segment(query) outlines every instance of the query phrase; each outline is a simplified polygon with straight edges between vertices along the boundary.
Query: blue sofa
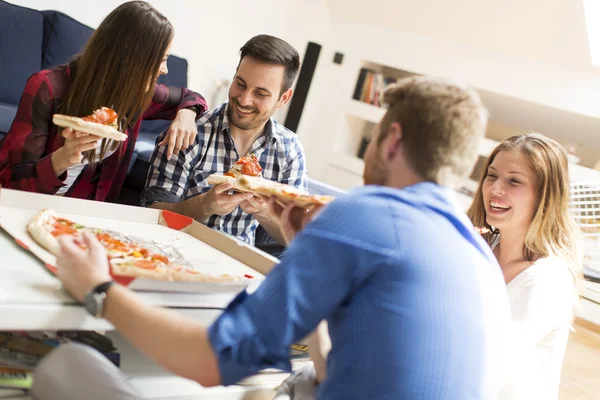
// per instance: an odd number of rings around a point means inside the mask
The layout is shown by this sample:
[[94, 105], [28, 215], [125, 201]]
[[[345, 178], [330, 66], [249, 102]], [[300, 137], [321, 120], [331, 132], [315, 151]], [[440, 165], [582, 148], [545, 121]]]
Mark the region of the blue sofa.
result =
[[[27, 80], [31, 74], [44, 69], [49, 69], [68, 62], [75, 55], [80, 52], [92, 33], [93, 29], [60, 12], [52, 10], [40, 11], [19, 6], [0, 0], [0, 140], [9, 129], [15, 116], [21, 95]], [[170, 121], [144, 121], [135, 148], [122, 198], [124, 203], [139, 205], [139, 194], [144, 186], [149, 159], [155, 144], [156, 136], [169, 126]], [[186, 60], [172, 55], [168, 60], [169, 74], [159, 78], [159, 83], [175, 86], [187, 87], [187, 73], [188, 65]]]

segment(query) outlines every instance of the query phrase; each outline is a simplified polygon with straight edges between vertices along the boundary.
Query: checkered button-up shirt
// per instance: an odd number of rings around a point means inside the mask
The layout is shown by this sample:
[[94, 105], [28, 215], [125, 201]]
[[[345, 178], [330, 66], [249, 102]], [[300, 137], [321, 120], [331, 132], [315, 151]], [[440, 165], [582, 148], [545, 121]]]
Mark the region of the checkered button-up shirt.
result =
[[[147, 206], [155, 202], [179, 202], [206, 192], [211, 188], [207, 181], [210, 174], [227, 172], [234, 163], [240, 158], [230, 133], [227, 115], [228, 103], [224, 104], [202, 116], [197, 122], [198, 134], [193, 145], [176, 157], [167, 160], [165, 147], [156, 147], [150, 161], [151, 166], [147, 177], [146, 188], [142, 196], [142, 205]], [[249, 152], [256, 155], [262, 168], [263, 178], [288, 184], [306, 190], [307, 180], [304, 152], [298, 136], [271, 118], [267, 123], [263, 133], [251, 146]], [[223, 216], [213, 215], [206, 222], [207, 226], [232, 235], [248, 243], [253, 244], [258, 221], [252, 215], [245, 213], [239, 206], [231, 213]]]

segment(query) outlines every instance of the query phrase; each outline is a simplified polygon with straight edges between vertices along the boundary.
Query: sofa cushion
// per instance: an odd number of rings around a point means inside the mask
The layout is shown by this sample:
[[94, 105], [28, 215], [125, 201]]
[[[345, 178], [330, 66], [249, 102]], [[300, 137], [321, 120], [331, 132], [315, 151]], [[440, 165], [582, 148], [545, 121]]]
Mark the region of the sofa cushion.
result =
[[16, 115], [18, 106], [16, 105], [4, 103], [0, 102], [0, 134], [7, 133]]
[[[158, 84], [164, 84], [170, 86], [183, 87], [187, 87], [187, 76], [188, 64], [186, 60], [177, 56], [171, 55], [168, 60], [167, 65], [169, 74], [160, 76], [158, 80]], [[157, 135], [167, 129], [170, 125], [170, 121], [158, 120], [147, 120], [142, 123], [141, 130], [145, 132], [154, 133]]]
[[31, 75], [41, 69], [43, 29], [43, 15], [38, 11], [0, 1], [0, 102], [17, 105], [27, 80]]
[[158, 134], [145, 132], [140, 131], [136, 142], [132, 159], [132, 162], [129, 167], [128, 176], [127, 180], [129, 185], [138, 190], [141, 191], [145, 188], [145, 184], [148, 171], [150, 164], [149, 162], [155, 148], [156, 139]]
[[42, 54], [42, 69], [48, 69], [69, 62], [76, 54], [80, 53], [93, 32], [93, 29], [58, 11], [49, 10], [47, 11], [42, 11], [43, 17], [43, 28], [44, 34]]

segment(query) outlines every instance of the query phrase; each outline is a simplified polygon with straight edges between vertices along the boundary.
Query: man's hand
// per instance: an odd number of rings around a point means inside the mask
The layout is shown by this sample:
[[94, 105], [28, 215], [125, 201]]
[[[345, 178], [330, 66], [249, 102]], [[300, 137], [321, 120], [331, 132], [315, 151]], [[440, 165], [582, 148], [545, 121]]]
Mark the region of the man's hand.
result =
[[84, 132], [74, 131], [70, 128], [66, 128], [62, 131], [62, 135], [65, 139], [64, 145], [53, 153], [51, 156], [51, 161], [53, 169], [57, 177], [66, 171], [71, 166], [81, 163], [83, 158], [82, 153], [96, 148], [98, 141], [102, 139], [102, 138]]
[[58, 238], [61, 248], [60, 254], [57, 258], [58, 276], [64, 287], [77, 301], [82, 302], [85, 296], [99, 284], [112, 280], [106, 251], [93, 234], [84, 231], [83, 236], [83, 241], [69, 236], [63, 236]]
[[196, 112], [189, 109], [183, 109], [178, 111], [176, 118], [173, 121], [169, 128], [166, 136], [159, 144], [159, 146], [167, 145], [167, 158], [169, 161], [173, 154], [177, 153], [181, 150], [185, 150], [194, 143], [197, 132], [195, 121], [196, 117]]
[[229, 214], [239, 205], [253, 197], [253, 195], [249, 193], [237, 193], [231, 194], [227, 193], [234, 187], [231, 183], [223, 183], [215, 186], [203, 195], [207, 214], [210, 215], [225, 215]]
[[253, 196], [240, 204], [241, 209], [245, 212], [249, 214], [260, 214], [267, 213], [269, 209], [267, 200], [257, 196]]
[[272, 196], [268, 201], [270, 213], [279, 221], [282, 235], [288, 245], [302, 229], [310, 222], [311, 222], [318, 213], [323, 207], [322, 205], [316, 205], [309, 209], [305, 209], [297, 206], [292, 203], [286, 205], [278, 202], [277, 197]]

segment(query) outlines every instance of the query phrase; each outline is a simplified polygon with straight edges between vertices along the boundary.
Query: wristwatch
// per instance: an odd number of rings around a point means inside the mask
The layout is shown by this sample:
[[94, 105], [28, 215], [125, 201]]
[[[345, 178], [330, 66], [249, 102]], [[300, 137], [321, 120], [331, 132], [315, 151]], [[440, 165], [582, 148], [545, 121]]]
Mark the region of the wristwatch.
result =
[[114, 283], [115, 282], [111, 280], [98, 285], [89, 293], [85, 296], [83, 304], [88, 312], [92, 315], [97, 318], [102, 318], [104, 309], [104, 302], [107, 296], [107, 292]]

